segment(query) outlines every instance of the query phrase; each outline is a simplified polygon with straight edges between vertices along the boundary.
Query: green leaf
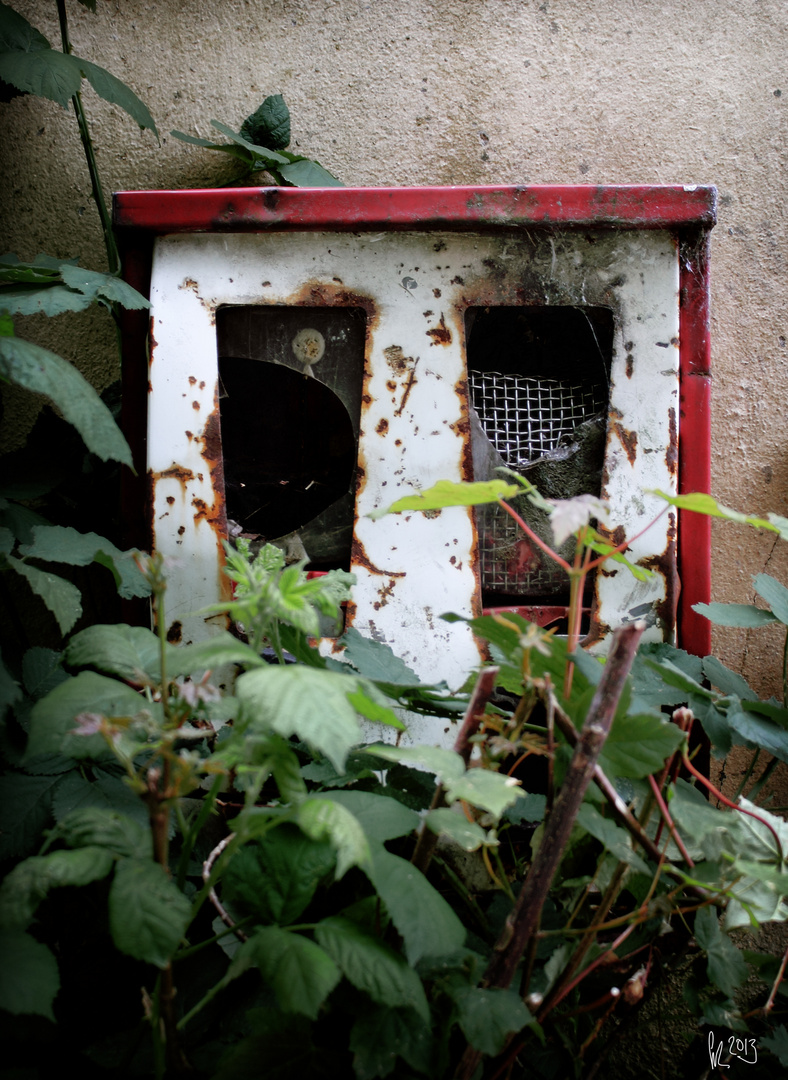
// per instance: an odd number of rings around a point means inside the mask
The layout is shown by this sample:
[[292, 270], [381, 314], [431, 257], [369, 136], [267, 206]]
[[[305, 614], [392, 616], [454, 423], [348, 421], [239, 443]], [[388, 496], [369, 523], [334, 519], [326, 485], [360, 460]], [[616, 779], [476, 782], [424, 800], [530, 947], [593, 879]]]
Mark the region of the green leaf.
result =
[[337, 1073], [332, 1056], [323, 1043], [319, 1048], [314, 1044], [311, 1022], [305, 1017], [285, 1014], [271, 1005], [262, 1008], [249, 1010], [245, 1018], [252, 1032], [234, 1046], [222, 1059], [218, 1072], [212, 1075], [212, 1080], [250, 1080], [259, 1074], [261, 1061], [265, 1063], [265, 1080], [335, 1080]]
[[255, 112], [246, 118], [241, 126], [240, 135], [254, 144], [270, 146], [274, 151], [283, 150], [288, 146], [291, 136], [290, 111], [281, 94], [275, 94], [267, 97]]
[[282, 177], [288, 184], [298, 187], [343, 187], [342, 182], [316, 161], [306, 158], [300, 158], [295, 161], [283, 166], [278, 170]]
[[468, 821], [463, 814], [457, 813], [450, 809], [444, 807], [430, 811], [425, 820], [427, 827], [434, 833], [447, 836], [464, 850], [472, 852], [491, 842], [490, 837], [477, 823]]
[[283, 824], [271, 830], [263, 839], [247, 844], [231, 859], [222, 879], [222, 895], [244, 914], [252, 914], [261, 921], [286, 925], [296, 921], [312, 900], [320, 883], [335, 866], [335, 854], [329, 843], [311, 838], [293, 825]]
[[67, 286], [87, 296], [92, 300], [102, 299], [110, 303], [118, 303], [126, 309], [144, 309], [150, 307], [150, 303], [147, 299], [116, 275], [92, 271], [70, 263], [64, 262], [60, 267], [63, 280]]
[[136, 121], [141, 129], [150, 129], [158, 138], [158, 132], [154, 121], [147, 107], [128, 86], [105, 69], [83, 59], [75, 58], [84, 76], [99, 96], [105, 100], [120, 107]]
[[712, 604], [699, 603], [692, 606], [694, 611], [704, 616], [716, 625], [749, 628], [757, 627], [777, 621], [775, 616], [770, 612], [752, 605], [746, 604], [711, 603]]
[[684, 737], [678, 726], [653, 715], [646, 714], [616, 716], [611, 731], [603, 746], [599, 763], [609, 776], [640, 778], [652, 774], [661, 768], [665, 761], [680, 745]]
[[80, 89], [82, 76], [79, 62], [74, 57], [55, 50], [39, 48], [26, 52], [7, 52], [0, 54], [0, 79], [24, 92], [31, 93], [54, 101], [66, 109], [70, 100]]
[[344, 646], [343, 659], [364, 676], [378, 685], [392, 688], [394, 692], [392, 696], [396, 696], [396, 690], [422, 687], [420, 679], [404, 661], [396, 655], [389, 645], [364, 636], [354, 627], [350, 627], [338, 643]]
[[149, 830], [149, 812], [144, 802], [120, 777], [108, 774], [96, 769], [99, 778], [92, 782], [84, 778], [79, 770], [74, 770], [62, 778], [55, 791], [52, 803], [52, 809], [55, 820], [59, 822], [75, 811], [88, 808], [98, 808], [119, 812]]
[[728, 709], [726, 716], [727, 722], [734, 733], [738, 737], [735, 741], [750, 747], [760, 747], [784, 762], [788, 762], [788, 731], [767, 718], [750, 711], [746, 712], [736, 706]]
[[85, 847], [75, 851], [59, 850], [44, 856], [34, 856], [19, 864], [8, 874], [0, 888], [0, 925], [24, 927], [30, 923], [39, 904], [52, 889], [69, 886], [84, 886], [109, 874], [114, 863], [113, 855], [100, 847]]
[[32, 710], [29, 738], [25, 760], [40, 754], [61, 752], [76, 758], [101, 756], [106, 750], [106, 744], [100, 735], [85, 736], [74, 734], [75, 718], [83, 712], [92, 713], [111, 718], [137, 716], [146, 706], [146, 699], [124, 684], [100, 674], [83, 671], [74, 678], [62, 683], [46, 697], [37, 702]]
[[369, 843], [361, 825], [351, 812], [339, 802], [323, 798], [315, 797], [306, 800], [298, 807], [296, 821], [305, 834], [312, 839], [330, 843], [336, 852], [336, 879], [340, 880], [351, 866], [367, 867], [369, 863], [370, 853]]
[[18, 930], [11, 929], [0, 931], [0, 1007], [13, 1015], [41, 1015], [55, 1021], [52, 1005], [60, 987], [60, 981], [57, 963], [50, 949], [27, 934]]
[[458, 1020], [465, 1037], [474, 1048], [488, 1055], [497, 1055], [504, 1048], [508, 1034], [518, 1032], [531, 1021], [532, 1017], [515, 991], [495, 989], [491, 990], [466, 987], [452, 993], [458, 1009]]
[[273, 730], [284, 738], [296, 735], [312, 748], [327, 757], [338, 770], [343, 770], [349, 749], [361, 740], [361, 731], [355, 710], [346, 697], [356, 684], [352, 678], [340, 673], [313, 669], [298, 665], [284, 667], [267, 665], [245, 673], [237, 680], [236, 693], [242, 704], [251, 729]]
[[273, 926], [259, 929], [240, 950], [259, 968], [264, 979], [275, 991], [279, 1007], [286, 1013], [300, 1013], [316, 1020], [321, 1005], [340, 980], [342, 971], [320, 946], [300, 935]]
[[486, 810], [498, 820], [506, 808], [514, 804], [524, 793], [515, 778], [481, 768], [469, 768], [462, 776], [455, 778], [447, 778], [445, 782], [447, 801], [464, 800], [479, 808]]
[[[717, 502], [711, 495], [704, 493], [692, 493], [673, 496], [656, 489], [652, 493], [662, 498], [670, 504], [679, 508], [739, 523], [749, 524], [755, 527], [764, 528], [774, 532], [781, 532], [778, 523], [752, 515], [748, 515], [731, 509]], [[770, 519], [776, 515], [769, 515]]]
[[401, 747], [388, 744], [377, 743], [367, 745], [363, 748], [364, 752], [379, 758], [397, 763], [404, 763], [416, 768], [420, 768], [436, 775], [442, 783], [458, 780], [465, 775], [465, 767], [461, 756], [454, 751], [445, 748], [425, 746]]
[[58, 576], [39, 569], [11, 556], [5, 556], [6, 564], [27, 580], [30, 587], [41, 599], [54, 616], [62, 633], [67, 633], [74, 625], [82, 613], [81, 596], [79, 589], [73, 584]]
[[0, 807], [2, 811], [2, 832], [0, 836], [0, 860], [27, 854], [40, 840], [42, 832], [50, 821], [52, 792], [60, 781], [61, 776], [29, 776], [19, 773], [8, 773], [0, 779]]
[[315, 936], [320, 945], [339, 966], [344, 976], [358, 989], [365, 993], [376, 1003], [393, 1007], [412, 1007], [425, 1022], [429, 1022], [430, 1014], [426, 996], [420, 978], [403, 957], [350, 919], [336, 916], [323, 919], [315, 928]]
[[467, 482], [439, 481], [429, 489], [398, 499], [387, 508], [379, 508], [366, 515], [374, 520], [390, 514], [408, 511], [429, 511], [458, 506], [469, 507], [496, 502], [501, 499], [511, 498], [521, 493], [520, 487], [500, 479], [471, 483]]
[[267, 663], [248, 645], [226, 631], [221, 631], [206, 640], [192, 644], [174, 647], [169, 650], [167, 662], [169, 673], [174, 676], [213, 670], [226, 664], [239, 665], [247, 667], [262, 667]]
[[290, 158], [267, 148], [251, 143], [227, 126], [217, 120], [211, 120], [211, 125], [237, 145], [243, 148], [267, 164], [278, 165], [288, 164]]
[[46, 525], [37, 525], [32, 529], [33, 541], [20, 550], [25, 557], [61, 563], [68, 565], [85, 566], [95, 561], [108, 568], [115, 580], [119, 595], [125, 599], [149, 596], [150, 587], [135, 561], [135, 550], [122, 551], [107, 539], [95, 533], [81, 533], [70, 527]]
[[40, 314], [52, 317], [68, 312], [80, 312], [91, 306], [93, 299], [64, 285], [54, 283], [40, 286], [0, 286], [0, 306], [11, 314], [23, 316]]
[[774, 616], [781, 621], [784, 625], [788, 625], [788, 589], [773, 577], [767, 574], [761, 573], [754, 578], [754, 584], [756, 591], [769, 605]]
[[159, 864], [151, 861], [130, 858], [119, 861], [110, 890], [108, 904], [110, 929], [115, 945], [120, 951], [137, 959], [164, 969], [178, 947], [190, 921], [191, 907], [189, 900], [181, 893]]
[[12, 8], [0, 2], [0, 52], [12, 51], [27, 52], [50, 48], [50, 42], [25, 19]]
[[629, 866], [646, 875], [650, 874], [649, 866], [633, 849], [630, 834], [624, 829], [618, 826], [611, 820], [603, 817], [595, 807], [588, 803], [582, 803], [576, 819], [578, 824], [597, 840], [620, 861], [626, 862]]
[[53, 650], [37, 646], [33, 646], [25, 652], [23, 659], [22, 673], [25, 690], [33, 699], [38, 700], [68, 678], [67, 674], [62, 670], [62, 654]]
[[533, 794], [529, 793], [512, 806], [508, 808], [504, 815], [505, 820], [518, 824], [522, 822], [540, 822], [544, 820], [546, 812], [546, 796], [539, 794]]
[[120, 857], [142, 860], [152, 857], [152, 840], [150, 830], [117, 810], [92, 807], [72, 811], [59, 823], [53, 833], [53, 839], [60, 839], [73, 849], [91, 846], [100, 847]]
[[[387, 1077], [394, 1071], [397, 1058], [401, 1057], [414, 1069], [422, 1075], [436, 1075], [432, 1067], [434, 1040], [429, 1024], [425, 1023], [414, 1009], [393, 1009], [384, 1005], [359, 1009], [356, 1021], [350, 1034], [349, 1048], [354, 1054], [353, 1065], [356, 1080], [373, 1080], [378, 1077]], [[399, 1073], [395, 1075], [407, 1077], [407, 1073]]]
[[714, 907], [702, 907], [695, 914], [694, 934], [697, 944], [707, 953], [708, 967], [708, 976], [711, 982], [720, 989], [729, 997], [733, 997], [736, 990], [749, 976], [749, 971], [745, 962], [739, 951], [730, 939], [720, 928]]
[[21, 690], [18, 683], [11, 675], [2, 661], [0, 659], [0, 721], [2, 721], [9, 706], [14, 705], [22, 696]]
[[744, 678], [740, 675], [733, 672], [724, 665], [714, 655], [703, 658], [703, 672], [713, 686], [717, 687], [725, 696], [732, 695], [747, 700], [757, 700], [757, 696], [751, 689]]
[[69, 642], [64, 653], [66, 663], [71, 667], [78, 668], [90, 667], [140, 685], [157, 685], [159, 678], [159, 641], [157, 636], [145, 627], [111, 624], [107, 625], [95, 624], [76, 634]]
[[780, 1062], [784, 1067], [788, 1067], [788, 1029], [782, 1024], [775, 1028], [772, 1035], [762, 1036], [759, 1043], [768, 1050], [777, 1056]]
[[456, 914], [420, 871], [407, 861], [388, 852], [382, 846], [372, 848], [372, 871], [367, 873], [383, 902], [394, 925], [402, 936], [408, 961], [414, 965], [423, 957], [437, 957], [449, 955], [463, 946], [465, 938], [465, 929]]
[[655, 661], [657, 665], [664, 660], [670, 662], [672, 671], [679, 670], [689, 677], [692, 686], [700, 686], [703, 676], [701, 659], [666, 643], [647, 643], [641, 645], [633, 663], [630, 677], [633, 690], [633, 699], [630, 711], [637, 712], [652, 709], [658, 713], [664, 705], [673, 706], [686, 703], [687, 693], [685, 688], [676, 687], [664, 680], [662, 671], [659, 667], [652, 665], [649, 661]]
[[58, 406], [66, 420], [76, 427], [88, 448], [103, 460], [114, 459], [132, 467], [131, 452], [125, 439], [108, 409], [94, 389], [70, 363], [50, 351], [15, 337], [0, 337], [0, 377], [24, 388], [45, 395]]
[[419, 826], [419, 815], [401, 803], [390, 797], [362, 791], [333, 791], [316, 794], [312, 798], [327, 800], [343, 806], [360, 823], [369, 842], [376, 845], [409, 834]]
[[360, 688], [347, 695], [349, 702], [359, 714], [369, 721], [386, 725], [402, 731], [407, 729], [391, 708], [374, 700], [363, 690]]

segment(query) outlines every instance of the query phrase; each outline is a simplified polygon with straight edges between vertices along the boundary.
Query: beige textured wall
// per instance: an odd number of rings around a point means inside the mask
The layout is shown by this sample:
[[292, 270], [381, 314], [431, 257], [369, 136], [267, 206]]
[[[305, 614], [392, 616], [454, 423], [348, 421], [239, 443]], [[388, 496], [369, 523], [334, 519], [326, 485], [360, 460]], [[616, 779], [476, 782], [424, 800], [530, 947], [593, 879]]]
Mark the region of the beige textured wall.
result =
[[[351, 185], [494, 183], [716, 183], [720, 192], [720, 221], [713, 235], [713, 455], [715, 495], [730, 506], [788, 514], [788, 368], [786, 176], [788, 5], [782, 0], [309, 0], [100, 0], [95, 16], [69, 0], [74, 50], [125, 79], [150, 106], [162, 134], [161, 144], [87, 89], [85, 95], [106, 189], [211, 186], [234, 175], [223, 159], [171, 139], [170, 128], [207, 136], [211, 117], [236, 125], [269, 93], [282, 92], [291, 108], [295, 143]], [[83, 161], [70, 115], [51, 103], [21, 98], [0, 108], [3, 127], [3, 247], [28, 256], [42, 249], [102, 267], [102, 248]], [[730, 524], [714, 530], [715, 599], [752, 600], [750, 575], [765, 570], [788, 582], [788, 545]], [[714, 643], [725, 661], [745, 674], [761, 693], [781, 693], [779, 633], [718, 631]], [[101, 320], [68, 323], [69, 354], [100, 388], [117, 376], [111, 331]], [[17, 0], [16, 7], [56, 42], [55, 4], [46, 0]], [[63, 350], [62, 324], [32, 328]], [[7, 416], [7, 440], [14, 441], [25, 422]]]

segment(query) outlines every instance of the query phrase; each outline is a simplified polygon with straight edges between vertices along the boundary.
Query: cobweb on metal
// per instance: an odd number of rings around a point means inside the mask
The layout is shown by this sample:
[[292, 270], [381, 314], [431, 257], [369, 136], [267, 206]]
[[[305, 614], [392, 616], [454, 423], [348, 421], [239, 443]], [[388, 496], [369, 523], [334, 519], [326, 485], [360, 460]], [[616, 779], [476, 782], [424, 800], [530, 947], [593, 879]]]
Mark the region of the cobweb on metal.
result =
[[[587, 380], [570, 381], [495, 372], [469, 371], [469, 385], [472, 402], [487, 437], [510, 468], [522, 468], [553, 450], [581, 424], [607, 408], [606, 387]], [[493, 505], [485, 509], [480, 519], [480, 556], [482, 583], [485, 591], [512, 596], [549, 598], [565, 590], [566, 581], [564, 572], [525, 541], [516, 523], [501, 507]]]
[[579, 424], [606, 408], [605, 388], [587, 381], [568, 381], [494, 372], [469, 371], [469, 383], [473, 405], [479, 416], [485, 433], [510, 468], [522, 467], [557, 447], [563, 437], [571, 434]]

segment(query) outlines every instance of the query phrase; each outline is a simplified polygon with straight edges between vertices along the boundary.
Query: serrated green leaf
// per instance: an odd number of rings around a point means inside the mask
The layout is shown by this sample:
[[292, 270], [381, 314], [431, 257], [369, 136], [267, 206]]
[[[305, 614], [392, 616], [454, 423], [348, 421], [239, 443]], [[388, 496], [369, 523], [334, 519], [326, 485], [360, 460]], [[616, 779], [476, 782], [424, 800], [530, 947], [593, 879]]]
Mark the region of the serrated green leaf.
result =
[[74, 57], [52, 49], [39, 48], [24, 52], [5, 52], [0, 55], [0, 79], [24, 92], [31, 93], [54, 101], [66, 109], [70, 100], [80, 89], [82, 76], [79, 63]]
[[57, 575], [39, 569], [11, 556], [6, 556], [6, 564], [27, 580], [30, 587], [41, 599], [54, 616], [62, 633], [67, 633], [74, 625], [82, 613], [81, 594], [76, 586]]
[[37, 646], [33, 646], [24, 653], [22, 671], [23, 682], [27, 693], [36, 700], [42, 697], [68, 678], [62, 667], [62, 654], [53, 650]]
[[458, 1022], [469, 1043], [477, 1050], [488, 1055], [496, 1055], [504, 1048], [508, 1035], [521, 1030], [533, 1019], [516, 992], [497, 989], [489, 990], [465, 987], [454, 992], [452, 996], [458, 1008]]
[[739, 951], [730, 939], [720, 928], [714, 907], [702, 907], [695, 914], [694, 935], [697, 943], [707, 954], [709, 979], [729, 997], [733, 997], [736, 990], [749, 976], [748, 968]]
[[208, 670], [213, 670], [226, 664], [239, 665], [246, 667], [263, 667], [266, 662], [248, 645], [226, 631], [221, 631], [206, 640], [192, 644], [174, 647], [168, 650], [168, 670], [171, 675], [188, 675]]
[[419, 977], [402, 956], [350, 919], [337, 916], [323, 919], [314, 930], [318, 942], [339, 966], [344, 976], [358, 989], [365, 993], [376, 1003], [393, 1007], [412, 1007], [425, 1022], [429, 1022], [430, 1014], [425, 992]]
[[736, 737], [734, 741], [749, 747], [760, 747], [784, 762], [788, 762], [788, 731], [764, 716], [733, 706], [726, 711], [726, 721]]
[[459, 754], [446, 748], [425, 746], [402, 747], [380, 743], [365, 745], [364, 752], [387, 761], [406, 764], [416, 768], [420, 768], [434, 774], [444, 783], [458, 779], [465, 774], [465, 766]]
[[0, 1007], [13, 1015], [43, 1015], [54, 1022], [53, 1003], [60, 987], [60, 982], [57, 962], [49, 948], [22, 931], [10, 929], [0, 931]]
[[361, 740], [361, 731], [355, 710], [346, 697], [355, 684], [353, 679], [340, 673], [309, 668], [300, 665], [280, 666], [267, 665], [256, 670], [244, 673], [236, 682], [236, 695], [241, 702], [251, 730], [273, 731], [285, 738], [295, 735], [330, 760], [338, 770], [343, 770], [348, 751]]
[[106, 744], [100, 735], [83, 736], [74, 734], [75, 718], [83, 712], [93, 713], [108, 717], [133, 717], [146, 707], [146, 700], [125, 684], [97, 673], [84, 671], [63, 683], [35, 705], [32, 711], [29, 738], [25, 760], [40, 754], [61, 753], [78, 758], [101, 756], [106, 750]]
[[350, 703], [360, 716], [371, 722], [383, 724], [402, 731], [406, 730], [405, 724], [398, 718], [391, 708], [374, 700], [363, 689], [359, 688], [347, 696]]
[[471, 768], [464, 772], [462, 776], [445, 779], [447, 801], [451, 802], [461, 799], [476, 807], [486, 810], [498, 820], [506, 808], [514, 804], [524, 794], [517, 779], [481, 768]]
[[39, 904], [52, 889], [69, 886], [83, 886], [108, 876], [114, 863], [113, 855], [100, 847], [85, 847], [78, 850], [59, 850], [44, 856], [34, 856], [19, 864], [8, 874], [0, 888], [0, 925], [7, 927], [12, 926], [23, 928], [30, 923]]
[[340, 640], [339, 644], [344, 646], [343, 658], [362, 675], [379, 685], [384, 684], [391, 687], [406, 688], [422, 687], [421, 681], [415, 673], [401, 658], [397, 656], [389, 645], [364, 636], [354, 627], [350, 627]]
[[332, 791], [315, 794], [313, 798], [329, 800], [342, 806], [351, 813], [360, 824], [370, 844], [378, 844], [412, 833], [419, 823], [419, 815], [393, 798], [368, 792], [358, 791]]
[[439, 481], [430, 488], [412, 495], [402, 497], [386, 508], [380, 508], [371, 512], [366, 516], [376, 520], [390, 513], [398, 513], [408, 511], [427, 511], [438, 510], [450, 507], [470, 507], [496, 502], [500, 499], [510, 498], [521, 492], [520, 487], [500, 479], [479, 482], [469, 482]]
[[165, 967], [177, 949], [190, 921], [191, 907], [189, 900], [181, 893], [159, 864], [151, 861], [127, 858], [118, 863], [110, 890], [108, 904], [110, 929], [115, 945], [120, 951], [137, 959], [161, 968]]
[[457, 916], [444, 899], [412, 864], [380, 847], [372, 847], [372, 868], [368, 875], [383, 902], [394, 925], [402, 937], [408, 961], [414, 965], [423, 957], [437, 957], [449, 955], [463, 946], [465, 938], [465, 929]]
[[322, 1004], [340, 980], [342, 972], [328, 954], [318, 945], [299, 934], [289, 933], [277, 926], [259, 928], [240, 950], [259, 968], [264, 979], [275, 991], [279, 1007], [286, 1013], [301, 1013], [315, 1020]]
[[120, 777], [112, 776], [97, 770], [98, 778], [92, 782], [84, 778], [78, 770], [74, 770], [61, 779], [53, 794], [52, 809], [55, 821], [59, 822], [75, 811], [88, 808], [97, 808], [119, 812], [149, 830], [149, 812], [144, 802]]
[[0, 377], [24, 388], [45, 395], [58, 406], [66, 420], [78, 430], [88, 449], [104, 460], [113, 459], [132, 467], [131, 452], [125, 439], [108, 409], [94, 389], [70, 363], [50, 351], [15, 337], [0, 337]]
[[68, 312], [78, 312], [86, 310], [93, 302], [93, 298], [61, 284], [54, 283], [37, 287], [22, 285], [3, 285], [0, 289], [0, 306], [13, 315], [26, 316], [39, 314], [52, 317]]
[[773, 577], [762, 572], [753, 579], [756, 591], [769, 605], [774, 616], [781, 621], [784, 625], [788, 625], [788, 589]]
[[512, 806], [507, 809], [503, 815], [506, 820], [516, 824], [523, 822], [539, 822], [544, 820], [546, 811], [546, 796], [538, 794], [527, 793], [524, 798], [520, 799]]
[[11, 675], [0, 658], [0, 720], [1, 722], [8, 707], [13, 705], [22, 698], [22, 694], [21, 689], [18, 683]]
[[306, 158], [301, 158], [286, 165], [279, 167], [279, 172], [284, 180], [290, 185], [298, 187], [344, 187], [340, 180], [316, 161]]
[[782, 1024], [775, 1028], [772, 1035], [762, 1036], [759, 1044], [777, 1056], [780, 1062], [784, 1067], [788, 1067], [788, 1029]]
[[576, 819], [578, 824], [597, 840], [620, 861], [626, 862], [629, 866], [646, 875], [651, 873], [648, 865], [633, 849], [630, 834], [624, 829], [618, 826], [611, 820], [603, 817], [596, 808], [588, 803], [582, 803]]
[[0, 3], [0, 52], [12, 51], [27, 52], [50, 48], [50, 42], [25, 19], [12, 8], [4, 3]]
[[329, 842], [336, 852], [336, 880], [340, 880], [351, 866], [365, 867], [369, 864], [370, 856], [369, 843], [361, 825], [351, 812], [339, 802], [329, 799], [315, 797], [307, 799], [299, 805], [296, 817], [296, 821], [305, 834], [313, 840]]
[[81, 58], [75, 58], [84, 76], [101, 98], [120, 107], [136, 121], [141, 129], [150, 129], [158, 138], [158, 132], [154, 121], [147, 107], [127, 85], [103, 68]]
[[66, 663], [73, 668], [95, 668], [106, 674], [114, 675], [139, 685], [157, 685], [160, 675], [159, 669], [160, 647], [158, 637], [145, 627], [138, 627], [121, 624], [95, 624], [76, 634], [69, 642], [64, 653]]
[[19, 773], [8, 773], [0, 779], [0, 807], [2, 811], [2, 830], [0, 834], [0, 860], [27, 854], [39, 843], [43, 829], [50, 823], [52, 794], [60, 780], [60, 776], [29, 776]]
[[699, 614], [704, 616], [715, 625], [734, 627], [750, 628], [762, 626], [777, 621], [775, 616], [770, 612], [750, 604], [716, 603], [699, 603], [692, 606], [693, 610]]
[[237, 145], [242, 147], [253, 155], [266, 163], [278, 166], [288, 164], [289, 158], [275, 151], [252, 143], [245, 139], [226, 125], [216, 120], [211, 120], [211, 125]]
[[712, 655], [704, 658], [703, 663], [704, 674], [715, 688], [720, 690], [724, 695], [732, 695], [747, 700], [757, 700], [757, 696], [751, 689], [743, 677], [727, 668], [718, 658]]
[[241, 912], [254, 915], [260, 921], [285, 925], [295, 922], [311, 901], [320, 883], [335, 866], [335, 853], [330, 843], [312, 838], [293, 825], [284, 824], [273, 829], [261, 840], [244, 845], [231, 860], [223, 876], [222, 895]]
[[665, 761], [680, 745], [685, 736], [677, 726], [653, 715], [645, 714], [633, 716], [629, 715], [616, 716], [609, 735], [602, 748], [600, 763], [608, 776], [639, 778], [653, 774], [661, 768]]
[[269, 146], [275, 151], [283, 150], [288, 146], [291, 136], [290, 111], [281, 94], [269, 95], [254, 113], [248, 116], [242, 124], [240, 135], [254, 144]]
[[152, 857], [152, 842], [150, 830], [121, 812], [113, 809], [91, 807], [74, 810], [58, 823], [52, 836], [73, 848], [92, 846], [100, 847], [120, 857], [142, 860]]
[[353, 1066], [356, 1080], [373, 1080], [378, 1077], [387, 1077], [394, 1071], [398, 1056], [402, 1058], [421, 1075], [432, 1075], [434, 1040], [429, 1024], [423, 1021], [415, 1010], [382, 1006], [371, 1006], [359, 1010], [350, 1035], [349, 1048], [354, 1053]]
[[457, 813], [448, 808], [442, 807], [429, 812], [425, 820], [425, 825], [434, 833], [447, 836], [465, 851], [473, 852], [491, 841], [488, 835], [476, 822], [468, 821], [463, 814]]
[[135, 561], [135, 550], [122, 551], [107, 539], [95, 533], [81, 533], [70, 527], [46, 525], [36, 525], [33, 529], [32, 541], [20, 550], [27, 559], [32, 557], [45, 561], [59, 562], [68, 565], [85, 566], [95, 561], [108, 568], [115, 579], [119, 595], [125, 599], [149, 596], [150, 587]]

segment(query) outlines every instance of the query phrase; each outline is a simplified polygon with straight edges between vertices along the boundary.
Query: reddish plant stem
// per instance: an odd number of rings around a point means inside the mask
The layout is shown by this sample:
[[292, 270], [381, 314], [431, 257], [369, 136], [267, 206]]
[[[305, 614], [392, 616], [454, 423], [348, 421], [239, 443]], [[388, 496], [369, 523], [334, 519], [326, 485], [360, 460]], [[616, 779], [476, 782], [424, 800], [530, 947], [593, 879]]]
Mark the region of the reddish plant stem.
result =
[[[608, 733], [644, 627], [642, 623], [634, 623], [615, 631], [609, 658], [594, 696], [565, 778], [551, 814], [545, 825], [544, 835], [517, 901], [508, 917], [482, 981], [482, 987], [508, 988], [539, 921], [553, 878], [562, 858], [587, 787], [593, 778], [598, 758]], [[470, 1080], [481, 1058], [481, 1053], [468, 1045], [456, 1072], [456, 1080]]]
[[649, 781], [663, 820], [667, 825], [671, 835], [680, 851], [682, 856], [689, 867], [694, 868], [694, 862], [689, 855], [683, 842], [678, 833], [661, 792], [658, 784], [653, 776], [649, 776]]

